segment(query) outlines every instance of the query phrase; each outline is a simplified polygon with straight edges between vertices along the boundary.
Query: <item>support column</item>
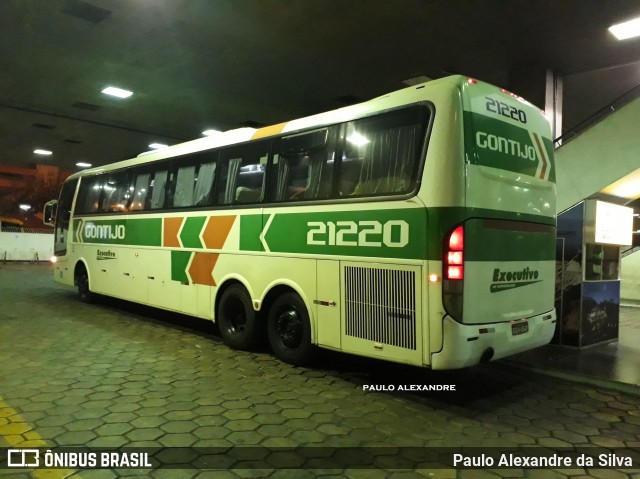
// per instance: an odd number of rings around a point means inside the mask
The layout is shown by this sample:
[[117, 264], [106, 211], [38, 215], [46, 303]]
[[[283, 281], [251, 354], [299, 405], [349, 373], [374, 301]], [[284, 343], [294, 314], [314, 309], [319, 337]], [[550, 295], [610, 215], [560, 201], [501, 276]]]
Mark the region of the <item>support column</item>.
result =
[[[548, 69], [546, 73], [545, 106], [545, 112], [550, 120], [553, 139], [559, 138], [562, 134], [562, 112], [563, 90], [563, 79], [557, 73], [552, 70]], [[560, 146], [560, 142], [554, 146]]]

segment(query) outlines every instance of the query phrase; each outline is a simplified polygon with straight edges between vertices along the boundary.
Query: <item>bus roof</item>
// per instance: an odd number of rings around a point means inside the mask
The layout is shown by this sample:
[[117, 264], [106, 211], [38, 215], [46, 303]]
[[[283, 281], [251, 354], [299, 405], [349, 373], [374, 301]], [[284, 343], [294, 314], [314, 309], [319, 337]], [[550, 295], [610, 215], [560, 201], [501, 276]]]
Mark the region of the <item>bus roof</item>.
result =
[[227, 131], [218, 135], [203, 137], [156, 150], [143, 153], [134, 158], [116, 162], [104, 166], [87, 169], [76, 173], [70, 176], [69, 180], [83, 176], [96, 174], [107, 171], [129, 167], [214, 148], [238, 144], [257, 139], [266, 138], [284, 133], [300, 131], [353, 120], [368, 114], [421, 100], [415, 94], [416, 90], [424, 89], [425, 93], [440, 89], [457, 87], [466, 82], [468, 78], [460, 75], [453, 75], [425, 83], [404, 88], [364, 102], [298, 119], [257, 129], [251, 128], [241, 128]]

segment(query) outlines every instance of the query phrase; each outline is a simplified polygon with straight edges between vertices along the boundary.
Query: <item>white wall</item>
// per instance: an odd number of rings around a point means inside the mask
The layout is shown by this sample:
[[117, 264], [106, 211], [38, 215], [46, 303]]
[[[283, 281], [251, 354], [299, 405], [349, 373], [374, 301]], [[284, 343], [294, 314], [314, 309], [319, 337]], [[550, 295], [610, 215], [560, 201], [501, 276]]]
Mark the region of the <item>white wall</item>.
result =
[[35, 259], [36, 253], [40, 261], [47, 261], [53, 254], [54, 234], [44, 234], [13, 232], [0, 232], [0, 262], [5, 260], [10, 261], [31, 261]]
[[621, 300], [640, 301], [640, 251], [638, 251], [622, 258], [621, 267]]
[[561, 212], [632, 172], [640, 168], [640, 135], [638, 135], [637, 127], [640, 116], [640, 98], [634, 100], [589, 128], [573, 139], [555, 150], [557, 173], [557, 211]]

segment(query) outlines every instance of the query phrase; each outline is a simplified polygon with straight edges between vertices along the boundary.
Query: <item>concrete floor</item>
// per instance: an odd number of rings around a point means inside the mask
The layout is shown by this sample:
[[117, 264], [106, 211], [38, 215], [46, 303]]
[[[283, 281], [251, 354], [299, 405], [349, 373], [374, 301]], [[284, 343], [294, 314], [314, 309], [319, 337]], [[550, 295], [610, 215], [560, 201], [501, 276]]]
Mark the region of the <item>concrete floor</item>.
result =
[[[414, 456], [439, 450], [409, 448], [482, 447], [491, 452], [531, 446], [537, 448], [588, 447], [611, 448], [640, 459], [640, 396], [591, 385], [585, 385], [516, 369], [503, 361], [460, 371], [436, 372], [327, 353], [323, 367], [314, 369], [295, 368], [275, 360], [267, 351], [248, 353], [229, 350], [216, 335], [211, 323], [108, 299], [89, 306], [78, 301], [73, 290], [53, 283], [49, 265], [0, 264], [0, 447], [182, 447], [225, 448], [226, 453], [211, 457], [219, 449], [207, 449], [202, 457], [194, 458], [194, 449], [163, 449], [173, 455], [164, 462], [189, 463], [178, 468], [77, 470], [0, 470], [0, 477], [105, 478], [129, 476], [163, 478], [288, 477], [408, 478], [412, 477], [485, 478], [512, 477], [559, 478], [565, 477], [640, 478], [639, 469], [431, 469]], [[457, 391], [423, 392], [365, 392], [364, 385], [453, 384]], [[394, 446], [406, 449], [374, 449], [386, 457], [377, 458], [376, 467], [351, 467], [359, 454], [366, 463], [368, 447], [388, 448]], [[278, 456], [278, 447], [302, 447], [307, 456], [319, 456], [298, 468], [278, 469], [298, 464], [288, 448]]]
[[533, 371], [543, 371], [547, 374], [553, 374], [563, 378], [604, 386], [615, 389], [640, 395], [640, 307], [621, 307], [619, 321], [619, 340], [588, 346], [581, 349], [551, 344], [513, 357], [511, 361], [517, 362]]

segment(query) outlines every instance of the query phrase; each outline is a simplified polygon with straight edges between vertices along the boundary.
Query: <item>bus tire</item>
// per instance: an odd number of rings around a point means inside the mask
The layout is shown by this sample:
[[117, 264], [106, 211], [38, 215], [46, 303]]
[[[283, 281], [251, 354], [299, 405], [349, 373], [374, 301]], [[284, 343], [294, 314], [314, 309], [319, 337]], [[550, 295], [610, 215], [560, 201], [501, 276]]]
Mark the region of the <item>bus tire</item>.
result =
[[250, 350], [255, 347], [260, 339], [261, 328], [258, 316], [253, 308], [251, 299], [248, 294], [245, 288], [239, 284], [233, 284], [224, 290], [218, 305], [218, 310], [216, 316], [219, 329], [224, 342], [228, 346], [234, 349], [245, 350]]
[[308, 312], [305, 304], [298, 294], [290, 291], [277, 298], [269, 309], [267, 325], [269, 342], [275, 356], [284, 362], [298, 366], [306, 366], [312, 364], [317, 357], [318, 349], [311, 341], [311, 326]]
[[85, 267], [82, 264], [78, 269], [76, 277], [76, 283], [80, 300], [85, 303], [93, 303], [95, 299], [95, 295], [90, 289], [88, 274]]

